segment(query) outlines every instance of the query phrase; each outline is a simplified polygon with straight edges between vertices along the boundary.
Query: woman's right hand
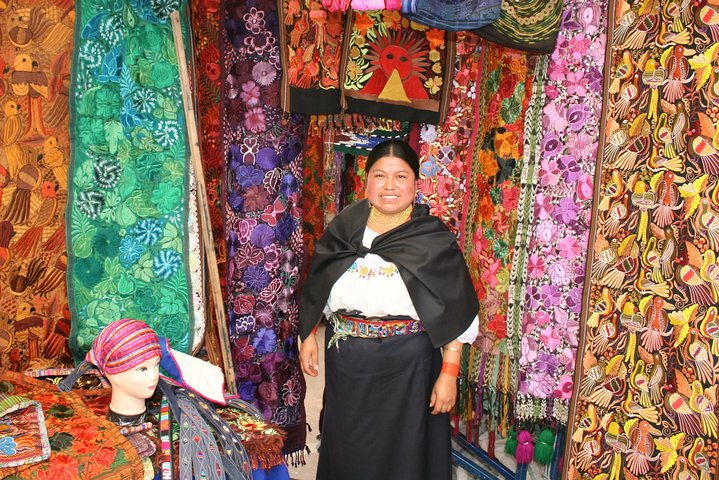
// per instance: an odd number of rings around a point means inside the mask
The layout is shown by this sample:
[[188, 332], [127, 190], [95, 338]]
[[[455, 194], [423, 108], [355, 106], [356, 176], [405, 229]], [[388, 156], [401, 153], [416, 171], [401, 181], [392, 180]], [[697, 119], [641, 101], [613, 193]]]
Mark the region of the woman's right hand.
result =
[[318, 350], [318, 345], [314, 331], [301, 343], [299, 355], [301, 367], [304, 373], [315, 378], [319, 373]]

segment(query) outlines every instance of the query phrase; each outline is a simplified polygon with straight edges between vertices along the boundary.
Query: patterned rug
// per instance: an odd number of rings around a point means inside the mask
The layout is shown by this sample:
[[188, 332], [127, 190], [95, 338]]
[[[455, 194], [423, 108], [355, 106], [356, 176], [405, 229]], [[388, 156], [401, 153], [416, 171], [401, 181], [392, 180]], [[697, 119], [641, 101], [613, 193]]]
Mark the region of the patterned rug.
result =
[[185, 10], [184, 3], [176, 1], [124, 4], [112, 1], [83, 0], [77, 4], [76, 43], [72, 83], [71, 133], [75, 144], [70, 171], [70, 204], [67, 212], [69, 248], [69, 302], [73, 320], [71, 347], [77, 360], [82, 357], [101, 328], [117, 318], [130, 317], [144, 320], [159, 334], [170, 339], [173, 348], [187, 352], [193, 343], [193, 316], [190, 296], [191, 284], [187, 265], [188, 171], [181, 95], [169, 15], [175, 9]]
[[512, 315], [516, 332], [521, 334], [521, 342], [515, 342], [515, 355], [519, 362], [513, 364], [512, 376], [517, 387], [516, 414], [520, 420], [557, 422], [565, 426], [568, 418], [568, 406], [573, 390], [573, 378], [579, 331], [582, 290], [584, 286], [587, 245], [592, 204], [593, 183], [600, 130], [602, 99], [602, 75], [604, 66], [606, 5], [602, 2], [566, 0], [565, 13], [555, 52], [549, 58], [541, 115], [541, 131], [538, 137], [539, 160], [526, 263], [526, 276], [515, 291], [519, 313]]
[[[716, 226], [719, 219], [719, 160], [716, 123], [719, 110], [716, 67], [719, 32], [716, 20], [719, 9], [713, 2], [679, 2], [641, 3], [618, 0], [610, 2], [608, 64], [604, 109], [602, 153], [597, 164], [598, 182], [590, 241], [592, 255], [577, 360], [577, 385], [571, 407], [564, 479], [578, 479], [603, 475], [607, 479], [638, 478], [709, 479], [717, 476], [717, 402], [719, 346], [716, 324], [719, 295], [716, 254], [719, 244]], [[586, 19], [586, 10], [576, 18]]]
[[64, 211], [67, 200], [69, 144], [68, 135], [68, 92], [73, 43], [74, 9], [72, 2], [29, 0], [19, 0], [12, 2], [0, 2], [0, 106], [2, 110], [3, 136], [0, 148], [0, 366], [19, 372], [31, 366], [61, 365], [72, 363], [67, 342], [70, 329], [65, 278], [68, 261], [66, 253]]
[[105, 419], [97, 416], [85, 406], [80, 398], [72, 392], [62, 393], [47, 383], [18, 373], [8, 371], [0, 375], [0, 392], [31, 398], [42, 405], [50, 448], [50, 457], [48, 461], [11, 468], [0, 469], [1, 478], [26, 479], [74, 480], [83, 478], [102, 479], [143, 479], [143, 468], [136, 450], [119, 431], [119, 427]]
[[523, 135], [525, 114], [532, 91], [534, 58], [524, 53], [482, 41], [481, 68], [476, 74], [480, 80], [476, 95], [474, 116], [476, 122], [472, 131], [470, 149], [473, 161], [467, 163], [468, 190], [464, 201], [466, 224], [463, 234], [465, 255], [480, 303], [480, 337], [463, 361], [463, 377], [468, 379], [466, 395], [467, 401], [462, 405], [465, 415], [473, 411], [487, 410], [490, 431], [498, 426], [505, 432], [511, 420], [512, 390], [509, 380], [510, 358], [507, 351], [507, 324], [508, 291], [517, 221], [517, 210], [523, 161]]
[[280, 104], [280, 74], [278, 32], [279, 22], [276, 1], [262, 0], [250, 5], [242, 0], [225, 0], [221, 7], [221, 78], [225, 79], [221, 115], [221, 144], [227, 160], [224, 205], [227, 248], [227, 301], [232, 352], [240, 396], [260, 409], [267, 420], [281, 427], [288, 434], [283, 453], [290, 455], [293, 462], [301, 461], [306, 435], [306, 427], [303, 403], [305, 389], [304, 378], [299, 369], [296, 343], [298, 322], [297, 283], [304, 256], [301, 210], [302, 206], [302, 162], [305, 125], [302, 116], [283, 113]]

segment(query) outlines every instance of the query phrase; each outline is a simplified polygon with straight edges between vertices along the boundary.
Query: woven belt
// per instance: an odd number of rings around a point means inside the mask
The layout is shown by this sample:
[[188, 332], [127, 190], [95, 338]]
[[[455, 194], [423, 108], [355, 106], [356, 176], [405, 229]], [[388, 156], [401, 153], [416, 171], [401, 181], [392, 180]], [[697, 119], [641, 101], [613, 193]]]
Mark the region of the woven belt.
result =
[[346, 340], [347, 337], [368, 338], [383, 338], [402, 335], [407, 335], [424, 332], [425, 328], [419, 320], [404, 316], [376, 317], [367, 318], [338, 312], [334, 312], [331, 316], [330, 321], [333, 327], [334, 333], [328, 344], [328, 348], [333, 345], [338, 346], [339, 340]]

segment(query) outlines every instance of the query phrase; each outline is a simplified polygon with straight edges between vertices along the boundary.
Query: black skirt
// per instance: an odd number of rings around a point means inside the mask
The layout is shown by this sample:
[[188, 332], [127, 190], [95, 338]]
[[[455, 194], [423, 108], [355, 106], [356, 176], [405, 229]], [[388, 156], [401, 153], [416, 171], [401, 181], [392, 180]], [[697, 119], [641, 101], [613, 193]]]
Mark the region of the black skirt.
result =
[[[441, 355], [438, 349], [434, 349], [426, 333], [377, 339], [348, 338], [325, 350], [325, 401], [317, 480], [449, 480], [451, 476], [451, 458], [449, 414], [432, 415], [429, 406], [431, 392], [441, 367]], [[325, 345], [333, 333], [330, 323], [327, 328]]]

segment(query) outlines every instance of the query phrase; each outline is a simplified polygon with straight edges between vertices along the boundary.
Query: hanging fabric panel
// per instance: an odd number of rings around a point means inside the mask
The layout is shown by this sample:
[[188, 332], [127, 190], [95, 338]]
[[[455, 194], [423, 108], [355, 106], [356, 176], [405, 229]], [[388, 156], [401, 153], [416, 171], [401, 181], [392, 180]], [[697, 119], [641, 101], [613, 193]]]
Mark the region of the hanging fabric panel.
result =
[[[512, 389], [509, 381], [510, 359], [507, 350], [507, 328], [506, 321], [509, 283], [517, 221], [517, 209], [520, 190], [520, 176], [523, 166], [523, 140], [524, 120], [534, 81], [533, 66], [536, 57], [483, 41], [480, 77], [474, 115], [476, 120], [471, 138], [472, 162], [467, 164], [468, 190], [465, 202], [466, 214], [466, 228], [464, 234], [465, 255], [480, 302], [480, 336], [476, 344], [481, 350], [473, 352], [474, 367], [468, 381], [479, 387], [480, 400], [488, 412], [491, 429], [499, 425], [504, 433], [511, 419]], [[478, 370], [479, 364], [487, 366]]]
[[717, 402], [719, 350], [716, 323], [719, 294], [716, 255], [719, 245], [717, 222], [719, 218], [719, 160], [717, 136], [717, 49], [719, 37], [716, 21], [719, 7], [709, 2], [632, 2], [618, 0], [610, 2], [609, 24], [602, 153], [597, 168], [590, 261], [577, 362], [577, 382], [570, 415], [565, 478], [578, 479], [604, 472], [607, 478], [714, 478], [717, 473]]
[[317, 115], [341, 113], [340, 91], [340, 80], [344, 32], [347, 13], [340, 11], [330, 11], [320, 2], [313, 0], [280, 0], [280, 51], [284, 74], [282, 80], [282, 107], [288, 112]]
[[298, 361], [297, 332], [298, 322], [297, 283], [304, 256], [302, 228], [302, 162], [305, 125], [302, 116], [283, 113], [280, 103], [281, 70], [278, 36], [279, 21], [276, 1], [262, 0], [250, 5], [243, 0], [227, 0], [221, 3], [221, 71], [223, 99], [221, 112], [220, 139], [226, 164], [224, 205], [227, 251], [227, 306], [232, 354], [240, 396], [260, 409], [267, 420], [281, 427], [288, 434], [283, 452], [300, 462], [305, 442], [306, 422], [303, 404], [305, 385]]
[[421, 126], [420, 133], [419, 152], [420, 162], [419, 201], [430, 205], [430, 213], [442, 219], [458, 237], [464, 223], [463, 208], [467, 189], [466, 180], [467, 165], [470, 161], [469, 143], [465, 140], [471, 133], [474, 127], [474, 105], [477, 94], [477, 80], [479, 55], [478, 48], [479, 40], [476, 35], [459, 32], [456, 38], [456, 59], [448, 113], [443, 123], [439, 125], [425, 124]]
[[605, 44], [605, 3], [567, 0], [564, 18], [555, 52], [549, 58], [539, 148], [540, 153], [531, 230], [527, 252], [526, 277], [517, 290], [520, 315], [513, 311], [513, 325], [522, 326], [514, 331], [524, 332], [514, 348], [519, 361], [512, 373], [517, 388], [516, 413], [518, 418], [536, 422], [551, 420], [563, 425], [567, 423], [568, 403], [571, 396], [579, 330], [582, 290], [584, 286], [587, 245], [602, 102], [602, 78]]
[[67, 306], [65, 223], [63, 213], [67, 200], [68, 163], [70, 151], [67, 127], [68, 123], [69, 81], [73, 46], [74, 6], [66, 3], [28, 0], [0, 3], [0, 105], [3, 111], [3, 135], [0, 147], [0, 365], [15, 371], [21, 371], [34, 366], [57, 366], [71, 362], [68, 345], [70, 318]]
[[534, 0], [518, 2], [513, 0], [502, 0], [499, 18], [488, 25], [473, 31], [488, 40], [511, 48], [538, 53], [553, 53], [562, 18], [564, 0]]
[[72, 82], [71, 135], [75, 145], [70, 168], [70, 205], [67, 212], [69, 235], [69, 302], [73, 320], [71, 346], [76, 359], [81, 359], [100, 329], [112, 321], [125, 317], [142, 319], [160, 335], [169, 338], [174, 349], [187, 352], [193, 343], [193, 322], [188, 265], [188, 166], [180, 87], [169, 15], [174, 10], [185, 11], [185, 3], [174, 1], [127, 5], [112, 1], [102, 2], [83, 0], [77, 4], [76, 44]]

